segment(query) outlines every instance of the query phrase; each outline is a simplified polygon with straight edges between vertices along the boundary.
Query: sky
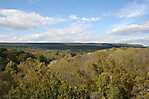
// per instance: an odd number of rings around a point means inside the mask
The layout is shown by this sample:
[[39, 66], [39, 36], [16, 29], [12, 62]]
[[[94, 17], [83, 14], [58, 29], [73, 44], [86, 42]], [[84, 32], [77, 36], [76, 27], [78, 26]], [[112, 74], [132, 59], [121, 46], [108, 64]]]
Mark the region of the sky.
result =
[[0, 42], [52, 42], [71, 43], [75, 42], [88, 43], [129, 43], [149, 45], [149, 0], [0, 0]]

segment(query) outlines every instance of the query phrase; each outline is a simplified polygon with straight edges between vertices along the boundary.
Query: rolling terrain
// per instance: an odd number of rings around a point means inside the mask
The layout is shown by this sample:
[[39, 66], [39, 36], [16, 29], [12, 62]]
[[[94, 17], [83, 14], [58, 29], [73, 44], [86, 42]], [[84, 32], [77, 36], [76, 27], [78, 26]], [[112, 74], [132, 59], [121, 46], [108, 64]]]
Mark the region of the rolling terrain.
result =
[[7, 48], [9, 49], [4, 48], [0, 48], [0, 99], [149, 99], [149, 48], [128, 48], [113, 48], [93, 51], [91, 52], [86, 52], [82, 51], [82, 53], [78, 52], [74, 52], [66, 50], [54, 50], [32, 49], [25, 49]]
[[0, 43], [0, 47], [5, 48], [28, 48], [39, 49], [43, 49], [58, 50], [71, 50], [73, 51], [78, 50], [87, 51], [91, 50], [93, 51], [102, 49], [115, 48], [128, 47], [137, 48], [141, 48], [145, 47], [143, 45], [135, 44], [128, 44], [112, 43]]

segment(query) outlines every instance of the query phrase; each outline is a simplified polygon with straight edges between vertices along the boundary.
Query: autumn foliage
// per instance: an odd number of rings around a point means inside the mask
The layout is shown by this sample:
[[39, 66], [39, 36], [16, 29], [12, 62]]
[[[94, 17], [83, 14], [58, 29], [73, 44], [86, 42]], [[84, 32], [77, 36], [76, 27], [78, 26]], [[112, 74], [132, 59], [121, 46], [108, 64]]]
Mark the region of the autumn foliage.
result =
[[103, 50], [92, 52], [78, 52], [49, 50], [45, 50], [11, 49], [7, 49], [1, 48], [0, 51], [0, 99], [149, 99], [149, 48], [115, 48]]

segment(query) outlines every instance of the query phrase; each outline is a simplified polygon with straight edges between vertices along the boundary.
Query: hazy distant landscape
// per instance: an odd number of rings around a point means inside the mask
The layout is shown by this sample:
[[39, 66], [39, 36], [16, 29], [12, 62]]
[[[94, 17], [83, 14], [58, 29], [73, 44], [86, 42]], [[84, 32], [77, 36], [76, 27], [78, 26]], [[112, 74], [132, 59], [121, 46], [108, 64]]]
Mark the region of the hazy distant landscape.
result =
[[109, 44], [111, 43], [0, 43], [0, 47], [5, 48], [28, 48], [39, 49], [43, 49], [58, 50], [66, 50], [77, 51], [81, 50], [79, 51], [92, 51], [104, 49], [113, 48], [118, 48], [125, 47], [130, 48], [128, 47], [133, 48], [144, 48], [146, 47], [140, 44], [129, 44], [115, 43], [111, 44], [113, 43]]

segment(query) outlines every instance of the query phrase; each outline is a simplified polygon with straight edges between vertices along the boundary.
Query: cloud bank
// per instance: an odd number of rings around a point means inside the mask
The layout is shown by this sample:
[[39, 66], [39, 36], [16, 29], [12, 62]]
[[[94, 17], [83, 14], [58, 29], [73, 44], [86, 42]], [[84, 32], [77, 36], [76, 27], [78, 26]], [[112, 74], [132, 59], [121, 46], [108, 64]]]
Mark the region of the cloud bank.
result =
[[117, 25], [117, 27], [113, 27], [110, 33], [116, 35], [124, 35], [122, 36], [128, 35], [126, 36], [131, 35], [135, 35], [139, 34], [143, 35], [144, 34], [149, 33], [149, 22], [144, 22], [146, 23], [138, 24], [129, 24], [122, 26], [118, 27]]
[[[92, 33], [88, 32], [88, 28], [87, 25], [80, 23], [74, 23], [70, 24], [70, 25], [63, 28], [52, 28], [45, 32], [32, 33], [24, 35], [25, 36], [20, 35], [16, 35], [14, 32], [14, 34], [12, 33], [8, 36], [7, 34], [1, 35], [0, 36], [0, 41], [3, 42], [1, 41], [14, 42], [91, 42], [89, 41], [94, 39], [93, 38]], [[12, 39], [8, 39], [11, 34]]]
[[27, 29], [42, 26], [40, 25], [54, 24], [64, 21], [64, 20], [60, 18], [48, 17], [41, 16], [41, 15], [35, 12], [25, 12], [20, 10], [12, 9], [0, 9], [0, 27], [3, 27], [17, 29]]

